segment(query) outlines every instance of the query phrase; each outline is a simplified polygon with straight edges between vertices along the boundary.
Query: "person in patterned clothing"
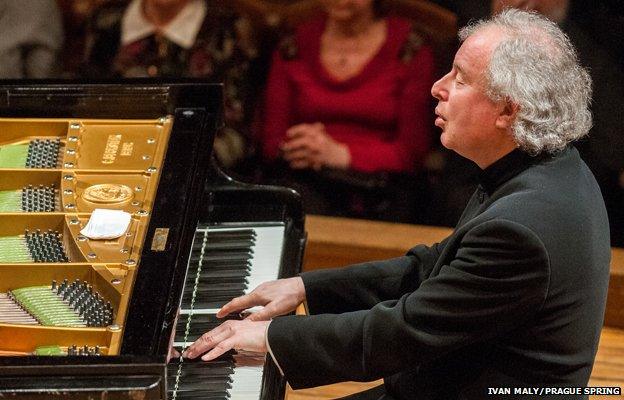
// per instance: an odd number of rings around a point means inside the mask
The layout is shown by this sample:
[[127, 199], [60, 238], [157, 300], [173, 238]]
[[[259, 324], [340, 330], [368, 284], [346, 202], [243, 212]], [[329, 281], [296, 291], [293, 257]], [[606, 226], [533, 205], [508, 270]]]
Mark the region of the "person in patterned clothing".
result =
[[251, 71], [262, 71], [251, 66], [259, 60], [258, 46], [253, 40], [251, 25], [247, 20], [222, 7], [203, 0], [134, 0], [127, 4], [107, 4], [95, 13], [90, 24], [85, 62], [81, 70], [82, 77], [99, 78], [125, 78], [146, 77], [179, 78], [183, 77], [204, 78], [225, 83], [225, 128], [220, 131], [215, 142], [215, 151], [220, 162], [226, 167], [232, 167], [245, 156], [245, 136], [253, 113], [251, 104], [255, 95], [254, 87], [251, 83], [260, 80], [250, 75]]

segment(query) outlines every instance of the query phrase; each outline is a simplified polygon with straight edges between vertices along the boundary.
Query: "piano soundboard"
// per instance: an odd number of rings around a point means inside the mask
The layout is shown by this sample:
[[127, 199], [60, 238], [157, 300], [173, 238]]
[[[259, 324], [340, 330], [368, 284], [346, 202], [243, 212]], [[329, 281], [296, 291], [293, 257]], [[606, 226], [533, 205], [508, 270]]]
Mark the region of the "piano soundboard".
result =
[[[28, 398], [136, 398], [137, 392], [145, 399], [283, 399], [285, 383], [271, 360], [262, 355], [231, 352], [212, 362], [167, 358], [171, 345], [181, 352], [205, 332], [223, 322], [214, 315], [229, 299], [249, 292], [265, 281], [296, 274], [300, 269], [304, 243], [303, 218], [299, 196], [287, 189], [238, 183], [222, 173], [211, 158], [211, 142], [220, 123], [221, 86], [196, 82], [166, 84], [127, 82], [123, 84], [87, 84], [11, 85], [3, 87], [5, 97], [0, 102], [0, 165], [0, 394]], [[126, 230], [117, 237], [102, 239], [87, 236], [85, 229], [95, 209], [124, 211], [131, 218]]]

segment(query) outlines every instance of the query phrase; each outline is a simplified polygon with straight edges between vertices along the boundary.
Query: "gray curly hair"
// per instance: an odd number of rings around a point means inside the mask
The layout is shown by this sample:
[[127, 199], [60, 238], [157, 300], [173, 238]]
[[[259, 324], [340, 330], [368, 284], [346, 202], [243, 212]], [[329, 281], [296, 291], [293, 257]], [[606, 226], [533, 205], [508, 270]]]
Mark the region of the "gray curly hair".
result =
[[591, 100], [591, 78], [585, 69], [580, 66], [576, 52], [569, 39], [555, 23], [536, 13], [511, 9], [507, 9], [493, 18], [476, 22], [460, 30], [459, 37], [462, 42], [482, 28], [496, 27], [502, 30], [506, 36], [493, 51], [488, 69], [485, 73], [486, 94], [494, 101], [508, 99], [520, 107], [512, 128], [515, 141], [522, 150], [534, 155], [543, 152], [553, 153], [562, 149], [569, 143], [586, 135], [592, 125], [592, 117], [589, 108]]

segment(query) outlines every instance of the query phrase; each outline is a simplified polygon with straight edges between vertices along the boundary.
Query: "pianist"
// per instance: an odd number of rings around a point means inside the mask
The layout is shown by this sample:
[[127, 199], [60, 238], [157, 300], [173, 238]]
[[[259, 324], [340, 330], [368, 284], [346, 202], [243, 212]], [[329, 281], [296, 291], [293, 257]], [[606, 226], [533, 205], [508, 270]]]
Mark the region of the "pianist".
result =
[[[463, 29], [460, 33], [461, 43], [450, 72], [433, 85], [432, 94], [438, 100], [436, 125], [442, 129], [441, 143], [477, 164], [482, 169], [480, 183], [452, 235], [434, 247], [416, 246], [403, 257], [332, 270], [312, 271], [298, 277], [263, 284], [250, 294], [235, 299], [222, 308], [220, 315], [263, 304], [264, 310], [243, 321], [230, 321], [207, 333], [187, 350], [186, 357], [211, 359], [232, 348], [269, 352], [294, 389], [350, 380], [358, 381], [385, 378], [385, 385], [355, 396], [362, 399], [487, 399], [487, 388], [556, 387], [585, 386], [589, 379], [601, 329], [608, 282], [610, 254], [608, 222], [602, 197], [594, 178], [570, 142], [585, 135], [592, 124], [588, 107], [592, 87], [587, 73], [579, 65], [574, 49], [558, 27], [541, 16], [509, 9], [498, 16]], [[281, 316], [305, 299], [311, 316]]]

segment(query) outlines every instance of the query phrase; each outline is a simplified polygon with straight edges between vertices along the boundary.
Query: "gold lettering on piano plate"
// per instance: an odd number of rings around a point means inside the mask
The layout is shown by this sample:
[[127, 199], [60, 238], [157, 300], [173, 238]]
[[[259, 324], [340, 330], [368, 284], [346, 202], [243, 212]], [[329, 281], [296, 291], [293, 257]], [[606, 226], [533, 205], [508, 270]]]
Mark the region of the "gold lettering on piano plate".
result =
[[82, 194], [82, 198], [86, 201], [94, 203], [116, 204], [128, 202], [133, 198], [134, 194], [131, 188], [125, 185], [117, 184], [97, 184], [86, 188]]
[[169, 228], [157, 228], [155, 231], [151, 246], [151, 251], [164, 251], [166, 247], [169, 232]]
[[131, 156], [133, 152], [133, 148], [134, 144], [133, 142], [126, 142], [122, 144], [122, 150], [121, 148], [120, 156]]
[[116, 160], [118, 151], [122, 136], [120, 133], [116, 135], [109, 135], [106, 143], [102, 158], [102, 164], [112, 164]]

